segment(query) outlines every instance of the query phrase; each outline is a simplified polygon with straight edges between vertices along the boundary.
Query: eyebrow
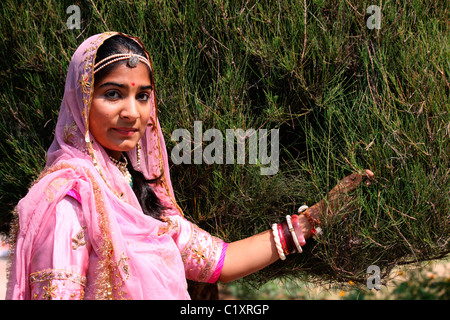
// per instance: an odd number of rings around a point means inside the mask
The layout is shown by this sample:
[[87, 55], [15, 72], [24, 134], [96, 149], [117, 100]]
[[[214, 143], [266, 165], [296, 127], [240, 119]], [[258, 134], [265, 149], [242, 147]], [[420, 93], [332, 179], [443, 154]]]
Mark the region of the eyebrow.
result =
[[[113, 82], [107, 82], [102, 84], [98, 87], [110, 86], [109, 85], [113, 86], [117, 86], [118, 87], [123, 88], [127, 87], [127, 85]], [[151, 85], [147, 85], [145, 86], [140, 86], [139, 89], [142, 90], [152, 89], [152, 87]]]

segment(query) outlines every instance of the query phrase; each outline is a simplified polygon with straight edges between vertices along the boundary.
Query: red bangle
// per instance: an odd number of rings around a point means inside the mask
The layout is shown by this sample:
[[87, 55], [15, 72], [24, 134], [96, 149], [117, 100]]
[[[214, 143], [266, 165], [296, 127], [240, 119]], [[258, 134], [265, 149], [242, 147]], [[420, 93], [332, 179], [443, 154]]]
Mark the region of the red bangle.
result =
[[283, 234], [285, 241], [287, 251], [291, 254], [297, 252], [296, 247], [293, 239], [292, 234], [289, 229], [289, 227], [286, 221], [285, 221], [281, 223], [281, 227], [283, 232]]
[[282, 229], [282, 228], [281, 224], [278, 224], [277, 226], [280, 239], [281, 244], [283, 249], [284, 254], [287, 255], [289, 254], [289, 250], [288, 252], [285, 238], [285, 235]]

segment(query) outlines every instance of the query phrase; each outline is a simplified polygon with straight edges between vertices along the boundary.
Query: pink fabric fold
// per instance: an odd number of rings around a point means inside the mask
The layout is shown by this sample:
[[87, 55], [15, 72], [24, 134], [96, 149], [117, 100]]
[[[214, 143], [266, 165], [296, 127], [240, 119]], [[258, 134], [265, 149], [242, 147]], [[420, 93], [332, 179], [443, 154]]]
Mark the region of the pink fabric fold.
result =
[[67, 195], [70, 196], [75, 199], [80, 203], [81, 203], [81, 196], [74, 190], [72, 189], [68, 191]]

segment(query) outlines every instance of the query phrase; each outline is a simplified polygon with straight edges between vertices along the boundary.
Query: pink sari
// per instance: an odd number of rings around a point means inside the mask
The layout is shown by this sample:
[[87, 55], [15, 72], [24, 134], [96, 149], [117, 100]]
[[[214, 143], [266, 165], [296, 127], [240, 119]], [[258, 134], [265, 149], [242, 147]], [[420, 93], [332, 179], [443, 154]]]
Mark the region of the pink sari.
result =
[[[17, 206], [12, 245], [13, 251], [6, 299], [189, 299], [186, 278], [198, 281], [215, 282], [219, 277], [227, 247], [226, 243], [202, 230], [184, 218], [180, 208], [176, 203], [169, 175], [168, 157], [161, 129], [158, 121], [155, 91], [151, 94], [152, 112], [149, 125], [140, 142], [140, 170], [147, 179], [162, 178], [151, 186], [167, 208], [164, 222], [144, 215], [130, 185], [89, 132], [89, 113], [93, 90], [93, 65], [98, 47], [108, 38], [118, 33], [110, 32], [90, 37], [79, 46], [72, 58], [67, 76], [64, 95], [55, 132], [55, 138], [48, 152], [46, 168]], [[137, 167], [137, 148], [127, 152], [133, 166]]]

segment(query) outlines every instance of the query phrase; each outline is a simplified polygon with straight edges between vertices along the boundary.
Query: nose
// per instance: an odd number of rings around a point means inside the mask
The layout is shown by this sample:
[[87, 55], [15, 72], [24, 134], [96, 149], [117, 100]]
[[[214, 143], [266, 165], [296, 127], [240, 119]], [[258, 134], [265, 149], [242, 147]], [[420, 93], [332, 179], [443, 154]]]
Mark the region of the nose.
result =
[[138, 109], [137, 102], [134, 98], [135, 97], [131, 97], [123, 100], [123, 106], [120, 114], [121, 118], [122, 118], [129, 121], [134, 121], [140, 117], [140, 114]]

